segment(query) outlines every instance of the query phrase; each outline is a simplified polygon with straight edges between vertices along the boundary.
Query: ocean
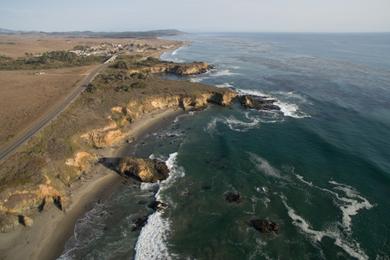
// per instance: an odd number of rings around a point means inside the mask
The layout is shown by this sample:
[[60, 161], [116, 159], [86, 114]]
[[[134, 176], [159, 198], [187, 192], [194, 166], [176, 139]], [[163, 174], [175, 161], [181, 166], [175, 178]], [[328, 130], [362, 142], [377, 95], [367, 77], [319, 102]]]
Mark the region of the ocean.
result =
[[[181, 62], [205, 61], [215, 65], [215, 69], [205, 74], [182, 79], [223, 87], [231, 87], [242, 93], [271, 97], [277, 100], [280, 111], [261, 111], [245, 110], [237, 105], [227, 108], [212, 106], [203, 111], [181, 115], [168, 127], [148, 136], [135, 150], [135, 155], [164, 159], [171, 170], [171, 176], [159, 186], [153, 185], [132, 186], [122, 185], [105, 201], [98, 203], [77, 222], [73, 236], [67, 243], [61, 259], [380, 259], [389, 259], [390, 251], [390, 34], [352, 34], [215, 33], [211, 34], [189, 34], [171, 38], [190, 41], [190, 45], [163, 55], [163, 59]], [[264, 219], [277, 223], [280, 231], [267, 234], [258, 232], [249, 224], [253, 218]], [[153, 195], [168, 205], [165, 210], [152, 213], [147, 204]], [[140, 230], [134, 230], [134, 220], [149, 214], [147, 224]], [[224, 199], [227, 192], [240, 193], [240, 203], [229, 203]]]

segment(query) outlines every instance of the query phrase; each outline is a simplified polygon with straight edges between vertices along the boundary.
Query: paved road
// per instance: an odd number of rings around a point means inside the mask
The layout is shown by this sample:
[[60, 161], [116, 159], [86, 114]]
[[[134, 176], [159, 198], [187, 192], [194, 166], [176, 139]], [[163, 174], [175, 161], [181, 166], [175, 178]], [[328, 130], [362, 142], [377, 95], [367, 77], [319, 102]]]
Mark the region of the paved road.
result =
[[66, 97], [66, 99], [52, 108], [41, 118], [33, 125], [28, 129], [7, 144], [0, 148], [0, 161], [4, 160], [19, 148], [23, 144], [27, 141], [45, 126], [49, 123], [55, 118], [63, 111], [84, 91], [86, 87], [104, 68], [108, 67], [111, 62], [115, 59], [117, 55], [114, 55], [107, 61], [96, 68], [85, 77], [81, 82], [77, 83], [77, 87]]

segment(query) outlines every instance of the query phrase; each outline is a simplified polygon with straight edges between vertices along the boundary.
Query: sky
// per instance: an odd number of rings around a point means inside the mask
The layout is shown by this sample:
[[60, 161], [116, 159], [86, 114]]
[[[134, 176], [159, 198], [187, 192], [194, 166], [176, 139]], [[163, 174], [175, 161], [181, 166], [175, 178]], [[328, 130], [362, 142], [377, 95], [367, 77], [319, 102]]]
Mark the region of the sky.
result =
[[0, 0], [0, 28], [20, 30], [63, 31], [82, 30], [105, 31], [131, 31], [161, 29], [177, 29], [188, 32], [335, 32], [390, 32], [390, 0], [228, 0], [93, 0], [68, 0], [64, 1], [48, 0]]

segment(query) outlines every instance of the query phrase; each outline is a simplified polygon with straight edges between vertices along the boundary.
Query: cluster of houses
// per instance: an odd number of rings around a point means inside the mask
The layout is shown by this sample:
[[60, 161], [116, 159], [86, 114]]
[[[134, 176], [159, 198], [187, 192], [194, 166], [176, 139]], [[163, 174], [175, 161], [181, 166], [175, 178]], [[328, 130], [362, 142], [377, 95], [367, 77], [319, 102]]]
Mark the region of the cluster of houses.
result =
[[152, 46], [145, 43], [131, 43], [127, 44], [107, 43], [102, 43], [95, 46], [91, 46], [79, 45], [74, 47], [70, 52], [77, 54], [79, 56], [88, 56], [92, 55], [101, 56], [110, 56], [121, 51], [125, 51], [135, 53], [143, 53], [149, 51], [156, 51], [173, 48], [173, 45], [164, 45], [157, 47]]

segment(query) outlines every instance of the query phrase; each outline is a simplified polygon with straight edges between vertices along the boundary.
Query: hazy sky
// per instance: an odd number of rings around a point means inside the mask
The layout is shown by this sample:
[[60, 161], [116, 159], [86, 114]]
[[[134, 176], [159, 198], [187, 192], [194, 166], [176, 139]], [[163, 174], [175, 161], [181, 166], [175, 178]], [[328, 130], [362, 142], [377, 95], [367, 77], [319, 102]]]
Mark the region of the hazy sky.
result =
[[64, 1], [50, 0], [0, 0], [0, 27], [5, 28], [25, 30], [63, 31], [76, 30], [112, 30], [117, 31], [126, 30], [175, 29], [187, 31], [229, 31], [294, 32], [298, 31], [319, 32], [329, 32], [390, 31], [390, 0], [235, 0], [110, 0], [68, 0]]

